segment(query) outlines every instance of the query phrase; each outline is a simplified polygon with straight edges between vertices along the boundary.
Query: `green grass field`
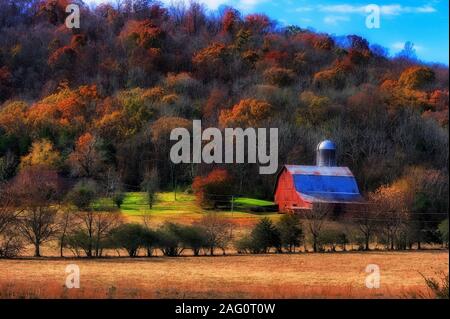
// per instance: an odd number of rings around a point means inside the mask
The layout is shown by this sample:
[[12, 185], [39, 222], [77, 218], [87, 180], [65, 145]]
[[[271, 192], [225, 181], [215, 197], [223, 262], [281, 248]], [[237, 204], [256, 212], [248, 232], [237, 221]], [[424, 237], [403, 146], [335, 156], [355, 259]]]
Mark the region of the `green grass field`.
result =
[[[253, 221], [261, 217], [277, 218], [278, 214], [275, 212], [266, 213], [262, 212], [251, 212], [250, 207], [261, 207], [273, 205], [274, 203], [269, 201], [252, 198], [238, 198], [234, 201], [233, 210], [212, 211], [201, 208], [196, 201], [194, 195], [182, 193], [166, 192], [161, 192], [157, 194], [157, 199], [151, 210], [148, 204], [147, 194], [143, 192], [127, 192], [120, 210], [126, 218], [132, 221], [142, 219], [142, 216], [148, 216], [157, 221], [163, 221], [168, 220], [176, 222], [192, 222], [199, 219], [207, 213], [212, 212], [217, 213], [226, 218], [231, 218], [238, 223], [246, 224], [246, 221]], [[110, 209], [117, 209], [111, 199], [104, 198], [99, 200], [94, 204], [94, 208], [100, 210], [106, 207]]]
[[[157, 221], [163, 221], [168, 220], [176, 222], [191, 222], [199, 219], [209, 212], [213, 212], [227, 218], [231, 218], [236, 221], [244, 223], [248, 220], [255, 220], [262, 217], [277, 218], [278, 214], [273, 212], [269, 213], [257, 212], [250, 212], [251, 207], [274, 205], [273, 202], [251, 198], [239, 198], [234, 201], [235, 205], [233, 210], [212, 211], [201, 208], [195, 200], [195, 196], [190, 194], [180, 193], [168, 192], [162, 192], [158, 193], [156, 202], [151, 209], [149, 208], [147, 194], [143, 192], [127, 192], [120, 210], [129, 220], [136, 220], [142, 218], [142, 216], [148, 216]], [[100, 199], [94, 206], [98, 209], [105, 207], [114, 207], [113, 202], [109, 199]]]

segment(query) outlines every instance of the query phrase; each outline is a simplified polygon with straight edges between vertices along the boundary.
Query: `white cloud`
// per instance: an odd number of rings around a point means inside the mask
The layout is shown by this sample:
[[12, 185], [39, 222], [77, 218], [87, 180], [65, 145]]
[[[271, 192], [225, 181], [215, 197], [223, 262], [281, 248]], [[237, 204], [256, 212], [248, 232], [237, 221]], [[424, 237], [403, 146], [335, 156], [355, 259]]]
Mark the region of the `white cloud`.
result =
[[297, 12], [307, 12], [312, 11], [315, 9], [311, 6], [306, 6], [302, 7], [299, 7], [294, 10]]
[[397, 5], [384, 5], [379, 8], [381, 8], [381, 12], [382, 14], [391, 15], [398, 15], [404, 13], [432, 13], [436, 12], [436, 9], [431, 6], [427, 5], [427, 6], [414, 7]]
[[[392, 43], [390, 47], [395, 51], [398, 52], [404, 49], [405, 43], [400, 41], [398, 42]], [[413, 46], [416, 52], [422, 52], [426, 49], [423, 46], [414, 44]]]
[[[202, 0], [197, 2], [204, 4], [208, 9], [214, 10], [218, 9], [219, 6], [224, 5], [232, 5], [234, 1], [230, 0]], [[189, 4], [189, 0], [161, 0], [161, 2], [167, 5], [170, 5], [179, 2], [183, 2], [188, 5]], [[253, 0], [256, 1], [258, 0]]]
[[[340, 5], [323, 5], [300, 7], [294, 10], [298, 12], [303, 12], [317, 10], [315, 11], [323, 12], [339, 14], [356, 14], [354, 13], [365, 14], [367, 5], [365, 5], [338, 4]], [[415, 7], [409, 6], [404, 6], [397, 4], [392, 4], [388, 5], [381, 5], [380, 10], [381, 14], [388, 15], [397, 15], [405, 13], [432, 13], [436, 12], [436, 9], [430, 5], [419, 6]]]
[[318, 11], [334, 13], [347, 13], [345, 14], [352, 13], [361, 13], [365, 12], [365, 6], [356, 6], [347, 4], [344, 4], [340, 5], [317, 5]]
[[242, 10], [247, 10], [247, 11], [252, 9], [259, 4], [260, 4], [267, 1], [268, 0], [242, 0], [238, 1], [234, 1], [233, 5], [239, 9]]
[[309, 18], [300, 18], [300, 21], [303, 23], [311, 23], [313, 20]]
[[329, 15], [331, 16], [326, 16], [323, 21], [324, 21], [324, 23], [332, 25], [337, 25], [339, 21], [340, 22], [345, 22], [350, 20], [351, 19], [347, 16], [333, 16]]
[[[251, 10], [258, 5], [264, 2], [266, 2], [269, 0], [197, 0], [198, 2], [203, 4], [209, 9], [214, 10], [218, 9], [222, 5], [227, 5], [232, 6], [240, 10], [247, 11]], [[179, 1], [189, 4], [190, 0], [162, 0], [162, 2], [166, 4], [170, 4]]]

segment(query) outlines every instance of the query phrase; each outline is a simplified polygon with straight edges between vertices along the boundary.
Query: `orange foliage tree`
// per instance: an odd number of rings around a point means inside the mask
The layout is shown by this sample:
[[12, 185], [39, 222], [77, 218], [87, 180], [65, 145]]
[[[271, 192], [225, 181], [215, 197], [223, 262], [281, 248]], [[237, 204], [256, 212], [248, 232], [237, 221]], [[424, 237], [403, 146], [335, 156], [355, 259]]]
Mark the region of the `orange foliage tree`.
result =
[[196, 70], [200, 77], [208, 79], [216, 77], [217, 78], [227, 78], [227, 73], [226, 71], [228, 67], [227, 63], [230, 59], [230, 52], [226, 45], [216, 42], [201, 50], [196, 53], [192, 58], [192, 62]]
[[95, 115], [96, 108], [99, 98], [96, 85], [90, 86], [82, 86], [75, 90], [72, 90], [64, 86], [56, 93], [45, 98], [31, 106], [27, 113], [28, 120], [36, 135], [46, 134], [53, 132], [63, 131], [72, 134], [80, 133], [84, 131]]
[[159, 48], [161, 45], [161, 41], [164, 37], [164, 32], [158, 27], [150, 20], [137, 21], [135, 20], [130, 20], [125, 26], [120, 35], [120, 38], [124, 41], [126, 45], [133, 47], [135, 46], [139, 46], [145, 49], [155, 48]]
[[435, 77], [434, 71], [427, 67], [418, 66], [414, 66], [409, 68], [402, 72], [399, 79], [399, 84], [408, 89], [416, 90], [417, 89], [424, 89], [434, 81]]
[[235, 105], [229, 110], [226, 109], [221, 111], [219, 119], [220, 123], [222, 127], [230, 126], [243, 127], [248, 127], [257, 126], [264, 120], [269, 118], [272, 113], [272, 106], [267, 102], [262, 100], [252, 99], [242, 99], [239, 103]]

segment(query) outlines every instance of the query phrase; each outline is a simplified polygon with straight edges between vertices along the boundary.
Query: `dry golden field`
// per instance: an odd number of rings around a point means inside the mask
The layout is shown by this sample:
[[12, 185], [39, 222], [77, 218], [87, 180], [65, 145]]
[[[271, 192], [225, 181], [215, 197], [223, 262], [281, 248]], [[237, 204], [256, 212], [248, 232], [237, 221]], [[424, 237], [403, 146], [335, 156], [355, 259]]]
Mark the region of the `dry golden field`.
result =
[[[404, 252], [355, 252], [314, 254], [310, 253], [274, 255], [244, 255], [205, 257], [195, 257], [109, 258], [92, 260], [84, 259], [60, 259], [52, 258], [0, 260], [0, 298], [348, 298], [390, 298], [433, 297], [425, 285], [422, 275], [436, 277], [439, 272], [448, 272], [448, 251], [436, 251]], [[80, 267], [81, 277], [79, 289], [64, 289], [66, 274], [64, 268], [72, 262]], [[378, 264], [381, 272], [381, 286], [378, 290], [365, 288], [366, 269], [367, 264]]]

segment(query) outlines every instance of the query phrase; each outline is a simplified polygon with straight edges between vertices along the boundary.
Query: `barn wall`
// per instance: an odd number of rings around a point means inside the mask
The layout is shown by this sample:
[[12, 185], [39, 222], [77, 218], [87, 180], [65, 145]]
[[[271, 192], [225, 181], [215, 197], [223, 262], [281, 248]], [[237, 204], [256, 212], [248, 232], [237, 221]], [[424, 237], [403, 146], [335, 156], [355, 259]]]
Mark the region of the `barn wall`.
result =
[[292, 176], [287, 170], [283, 170], [278, 179], [276, 191], [274, 200], [278, 204], [280, 212], [287, 212], [292, 211], [293, 208], [310, 208], [309, 203], [304, 202], [300, 197], [297, 192], [294, 185]]

